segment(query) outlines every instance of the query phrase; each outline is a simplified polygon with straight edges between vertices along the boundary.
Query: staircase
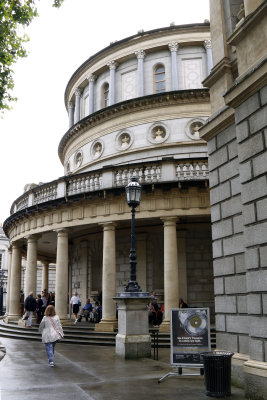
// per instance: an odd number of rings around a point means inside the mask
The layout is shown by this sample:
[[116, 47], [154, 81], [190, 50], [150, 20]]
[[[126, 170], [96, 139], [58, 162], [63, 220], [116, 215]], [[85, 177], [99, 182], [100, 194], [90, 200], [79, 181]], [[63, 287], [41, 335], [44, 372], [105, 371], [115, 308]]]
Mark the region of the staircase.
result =
[[[94, 332], [94, 324], [85, 322], [82, 322], [77, 325], [64, 326], [64, 339], [62, 343], [90, 345], [105, 346], [115, 346], [116, 336], [117, 332]], [[15, 321], [7, 324], [2, 320], [0, 320], [0, 337], [3, 337], [24, 340], [41, 341], [41, 336], [38, 332], [38, 325], [34, 325], [31, 329], [19, 326]], [[170, 348], [170, 333], [158, 333], [158, 344], [159, 348]], [[216, 349], [216, 333], [214, 327], [211, 330], [211, 348]], [[153, 333], [158, 331], [155, 329], [150, 329], [151, 337], [151, 346], [154, 347], [154, 337]]]

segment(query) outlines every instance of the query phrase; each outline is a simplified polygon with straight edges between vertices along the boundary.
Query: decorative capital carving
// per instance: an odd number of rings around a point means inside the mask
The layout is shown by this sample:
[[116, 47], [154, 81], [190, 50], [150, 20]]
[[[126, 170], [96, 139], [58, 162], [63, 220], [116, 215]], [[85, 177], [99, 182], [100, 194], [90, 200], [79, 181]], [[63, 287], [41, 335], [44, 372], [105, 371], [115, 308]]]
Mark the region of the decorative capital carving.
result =
[[207, 50], [207, 48], [211, 48], [212, 47], [211, 44], [211, 40], [204, 40], [204, 46]]
[[97, 78], [97, 76], [93, 74], [90, 74], [87, 79], [88, 79], [89, 82], [95, 82], [95, 81]]
[[171, 52], [177, 52], [177, 51], [179, 47], [179, 46], [178, 42], [173, 42], [175, 41], [168, 43], [168, 46]]
[[136, 51], [135, 54], [138, 59], [144, 59], [144, 58], [146, 55], [145, 51], [141, 49], [141, 50]]
[[75, 96], [81, 96], [81, 89], [80, 88], [76, 88], [75, 91]]
[[115, 70], [119, 64], [114, 60], [111, 60], [111, 61], [107, 63], [107, 67], [108, 66], [110, 70]]
[[68, 108], [69, 110], [74, 108], [74, 106], [73, 102], [70, 101], [68, 104]]

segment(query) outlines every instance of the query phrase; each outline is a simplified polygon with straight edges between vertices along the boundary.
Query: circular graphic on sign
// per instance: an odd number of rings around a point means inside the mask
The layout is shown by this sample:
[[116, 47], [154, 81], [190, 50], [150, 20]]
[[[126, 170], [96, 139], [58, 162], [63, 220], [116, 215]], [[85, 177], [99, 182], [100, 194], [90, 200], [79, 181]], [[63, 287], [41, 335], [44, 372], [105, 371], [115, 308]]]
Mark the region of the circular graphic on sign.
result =
[[196, 312], [192, 313], [188, 313], [188, 315], [184, 323], [184, 327], [188, 334], [195, 336], [197, 336], [204, 333], [207, 328], [207, 320], [205, 315], [201, 313], [202, 314], [194, 313]]

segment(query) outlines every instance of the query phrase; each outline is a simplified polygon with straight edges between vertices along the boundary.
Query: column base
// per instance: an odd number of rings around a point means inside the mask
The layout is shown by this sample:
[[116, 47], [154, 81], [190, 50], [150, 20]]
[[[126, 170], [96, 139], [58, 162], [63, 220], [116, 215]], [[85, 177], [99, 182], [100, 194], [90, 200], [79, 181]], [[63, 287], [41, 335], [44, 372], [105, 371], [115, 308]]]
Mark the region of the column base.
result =
[[116, 355], [117, 355], [126, 359], [147, 358], [151, 358], [151, 335], [130, 335], [116, 334]]
[[73, 324], [72, 320], [71, 322], [70, 319], [67, 317], [61, 317], [60, 320], [62, 326], [72, 326]]
[[118, 321], [116, 320], [102, 320], [97, 324], [95, 324], [95, 326], [94, 330], [97, 332], [114, 332], [114, 330], [118, 328]]
[[164, 333], [169, 333], [170, 331], [170, 321], [166, 320], [165, 319], [159, 327], [159, 332]]
[[7, 323], [14, 322], [18, 322], [19, 320], [20, 318], [21, 320], [21, 315], [17, 314], [19, 315], [6, 315], [4, 318], [4, 322]]

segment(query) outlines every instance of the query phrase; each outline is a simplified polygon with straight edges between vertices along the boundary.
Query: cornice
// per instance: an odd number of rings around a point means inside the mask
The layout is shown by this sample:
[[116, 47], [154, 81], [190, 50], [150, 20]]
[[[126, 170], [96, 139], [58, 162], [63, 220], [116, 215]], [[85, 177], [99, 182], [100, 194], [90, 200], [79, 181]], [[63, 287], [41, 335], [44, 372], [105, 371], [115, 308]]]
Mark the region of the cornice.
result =
[[202, 82], [203, 86], [210, 88], [212, 87], [214, 83], [226, 73], [232, 74], [232, 67], [230, 59], [226, 57], [224, 57], [221, 61], [212, 68], [210, 75]]
[[59, 144], [58, 151], [59, 157], [63, 165], [65, 147], [68, 145], [87, 129], [96, 126], [101, 123], [123, 115], [143, 110], [174, 105], [194, 103], [205, 103], [209, 102], [209, 90], [205, 87], [200, 89], [180, 90], [145, 96], [121, 102], [97, 111], [87, 116], [78, 122], [69, 129], [62, 138]]
[[225, 107], [215, 114], [212, 115], [199, 130], [200, 137], [205, 140], [208, 141], [218, 134], [219, 133], [224, 129], [231, 125], [235, 122], [235, 114], [233, 109], [228, 106], [225, 106]]

